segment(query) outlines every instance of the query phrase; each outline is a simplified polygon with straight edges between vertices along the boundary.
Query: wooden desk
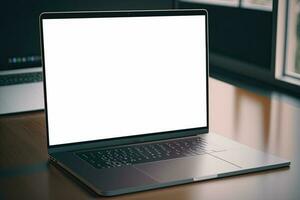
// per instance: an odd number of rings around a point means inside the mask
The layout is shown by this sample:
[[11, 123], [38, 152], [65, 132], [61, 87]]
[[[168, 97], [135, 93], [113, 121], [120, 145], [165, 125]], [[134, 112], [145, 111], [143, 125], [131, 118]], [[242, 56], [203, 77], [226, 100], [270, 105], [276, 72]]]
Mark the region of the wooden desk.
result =
[[[207, 181], [168, 188], [114, 197], [110, 199], [174, 199], [206, 199], [210, 200], [229, 199], [239, 200], [256, 199], [284, 200], [293, 199], [300, 199], [300, 101], [291, 101], [280, 95], [268, 97], [259, 95], [210, 78], [210, 126], [212, 131], [253, 147], [291, 160], [291, 167], [250, 174]], [[63, 172], [56, 167], [47, 163], [46, 135], [45, 130], [44, 112], [38, 112], [4, 117], [0, 117], [0, 199], [83, 199], [104, 198], [96, 195], [71, 176]]]

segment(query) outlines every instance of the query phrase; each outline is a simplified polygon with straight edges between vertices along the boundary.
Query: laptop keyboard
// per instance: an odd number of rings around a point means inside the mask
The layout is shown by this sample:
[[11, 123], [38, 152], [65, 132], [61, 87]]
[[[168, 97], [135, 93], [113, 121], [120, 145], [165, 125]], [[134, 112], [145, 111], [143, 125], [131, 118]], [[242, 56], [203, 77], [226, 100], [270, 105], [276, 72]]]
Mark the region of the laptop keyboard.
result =
[[29, 73], [24, 73], [16, 74], [0, 75], [0, 86], [11, 85], [27, 83], [38, 82], [42, 81], [42, 72], [33, 72]]
[[191, 138], [161, 142], [154, 143], [150, 143], [127, 146], [105, 149], [97, 149], [79, 152], [75, 153], [79, 157], [90, 164], [94, 167], [100, 169], [125, 166], [137, 164], [157, 161], [177, 158], [189, 156], [201, 155], [225, 150], [214, 145], [210, 145], [202, 138], [199, 137], [195, 138]]

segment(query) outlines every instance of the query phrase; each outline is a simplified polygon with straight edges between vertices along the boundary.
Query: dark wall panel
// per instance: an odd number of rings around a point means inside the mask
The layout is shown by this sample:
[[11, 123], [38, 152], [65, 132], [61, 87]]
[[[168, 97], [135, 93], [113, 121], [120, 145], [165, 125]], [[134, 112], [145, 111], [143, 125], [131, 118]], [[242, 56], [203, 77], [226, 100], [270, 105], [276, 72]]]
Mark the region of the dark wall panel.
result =
[[253, 64], [261, 68], [270, 70], [271, 61], [272, 27], [272, 12], [231, 7], [208, 5], [196, 3], [184, 3], [182, 2], [177, 4], [179, 8], [203, 8], [208, 10], [209, 16], [209, 25], [210, 47], [211, 52], [220, 54], [249, 63]]

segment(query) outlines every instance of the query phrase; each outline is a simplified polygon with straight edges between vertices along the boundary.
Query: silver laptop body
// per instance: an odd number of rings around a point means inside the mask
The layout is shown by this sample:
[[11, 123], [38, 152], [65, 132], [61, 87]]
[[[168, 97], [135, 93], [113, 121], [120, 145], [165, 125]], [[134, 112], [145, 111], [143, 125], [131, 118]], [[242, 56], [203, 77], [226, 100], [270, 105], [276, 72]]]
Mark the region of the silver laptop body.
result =
[[208, 120], [208, 49], [207, 11], [203, 10], [162, 10], [158, 11], [85, 12], [63, 13], [43, 13], [40, 18], [41, 28], [42, 56], [44, 71], [44, 85], [49, 159], [64, 168], [100, 195], [110, 196], [229, 176], [287, 166], [291, 163], [281, 158], [261, 152], [213, 133], [209, 133]]
[[[35, 111], [44, 109], [43, 85], [42, 81], [34, 82], [18, 84], [12, 84], [4, 85], [0, 86], [0, 115], [7, 114], [17, 113], [22, 112]], [[42, 71], [42, 67], [34, 67], [36, 68], [23, 69], [9, 70], [1, 71], [0, 76], [8, 76], [13, 74], [16, 75], [27, 73], [40, 72]]]

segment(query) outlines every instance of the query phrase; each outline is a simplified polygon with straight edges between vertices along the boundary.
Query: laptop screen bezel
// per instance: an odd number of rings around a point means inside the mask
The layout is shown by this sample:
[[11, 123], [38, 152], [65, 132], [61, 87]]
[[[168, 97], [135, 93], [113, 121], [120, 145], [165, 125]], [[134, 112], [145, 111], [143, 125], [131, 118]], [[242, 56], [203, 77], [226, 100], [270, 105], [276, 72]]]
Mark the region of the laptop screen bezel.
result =
[[[208, 56], [208, 20], [207, 11], [202, 9], [195, 9], [183, 10], [150, 10], [128, 11], [118, 11], [84, 12], [67, 12], [45, 13], [40, 14], [40, 31], [41, 53], [42, 57], [43, 77], [44, 100], [45, 108], [46, 127], [47, 137], [47, 141], [48, 153], [58, 152], [62, 151], [97, 147], [101, 147], [121, 145], [152, 141], [158, 140], [178, 138], [181, 137], [194, 136], [199, 134], [208, 133], [209, 127], [209, 106], [208, 83], [208, 69], [209, 63]], [[130, 17], [165, 16], [187, 16], [189, 15], [200, 15], [205, 16], [205, 24], [206, 32], [205, 30], [206, 44], [206, 97], [207, 123], [205, 127], [199, 127], [195, 128], [161, 132], [153, 133], [147, 133], [140, 135], [126, 136], [114, 138], [79, 142], [73, 143], [54, 145], [49, 145], [48, 113], [47, 106], [47, 97], [46, 82], [44, 53], [43, 32], [43, 19], [54, 19], [77, 18], [92, 18], [115, 17]]]

